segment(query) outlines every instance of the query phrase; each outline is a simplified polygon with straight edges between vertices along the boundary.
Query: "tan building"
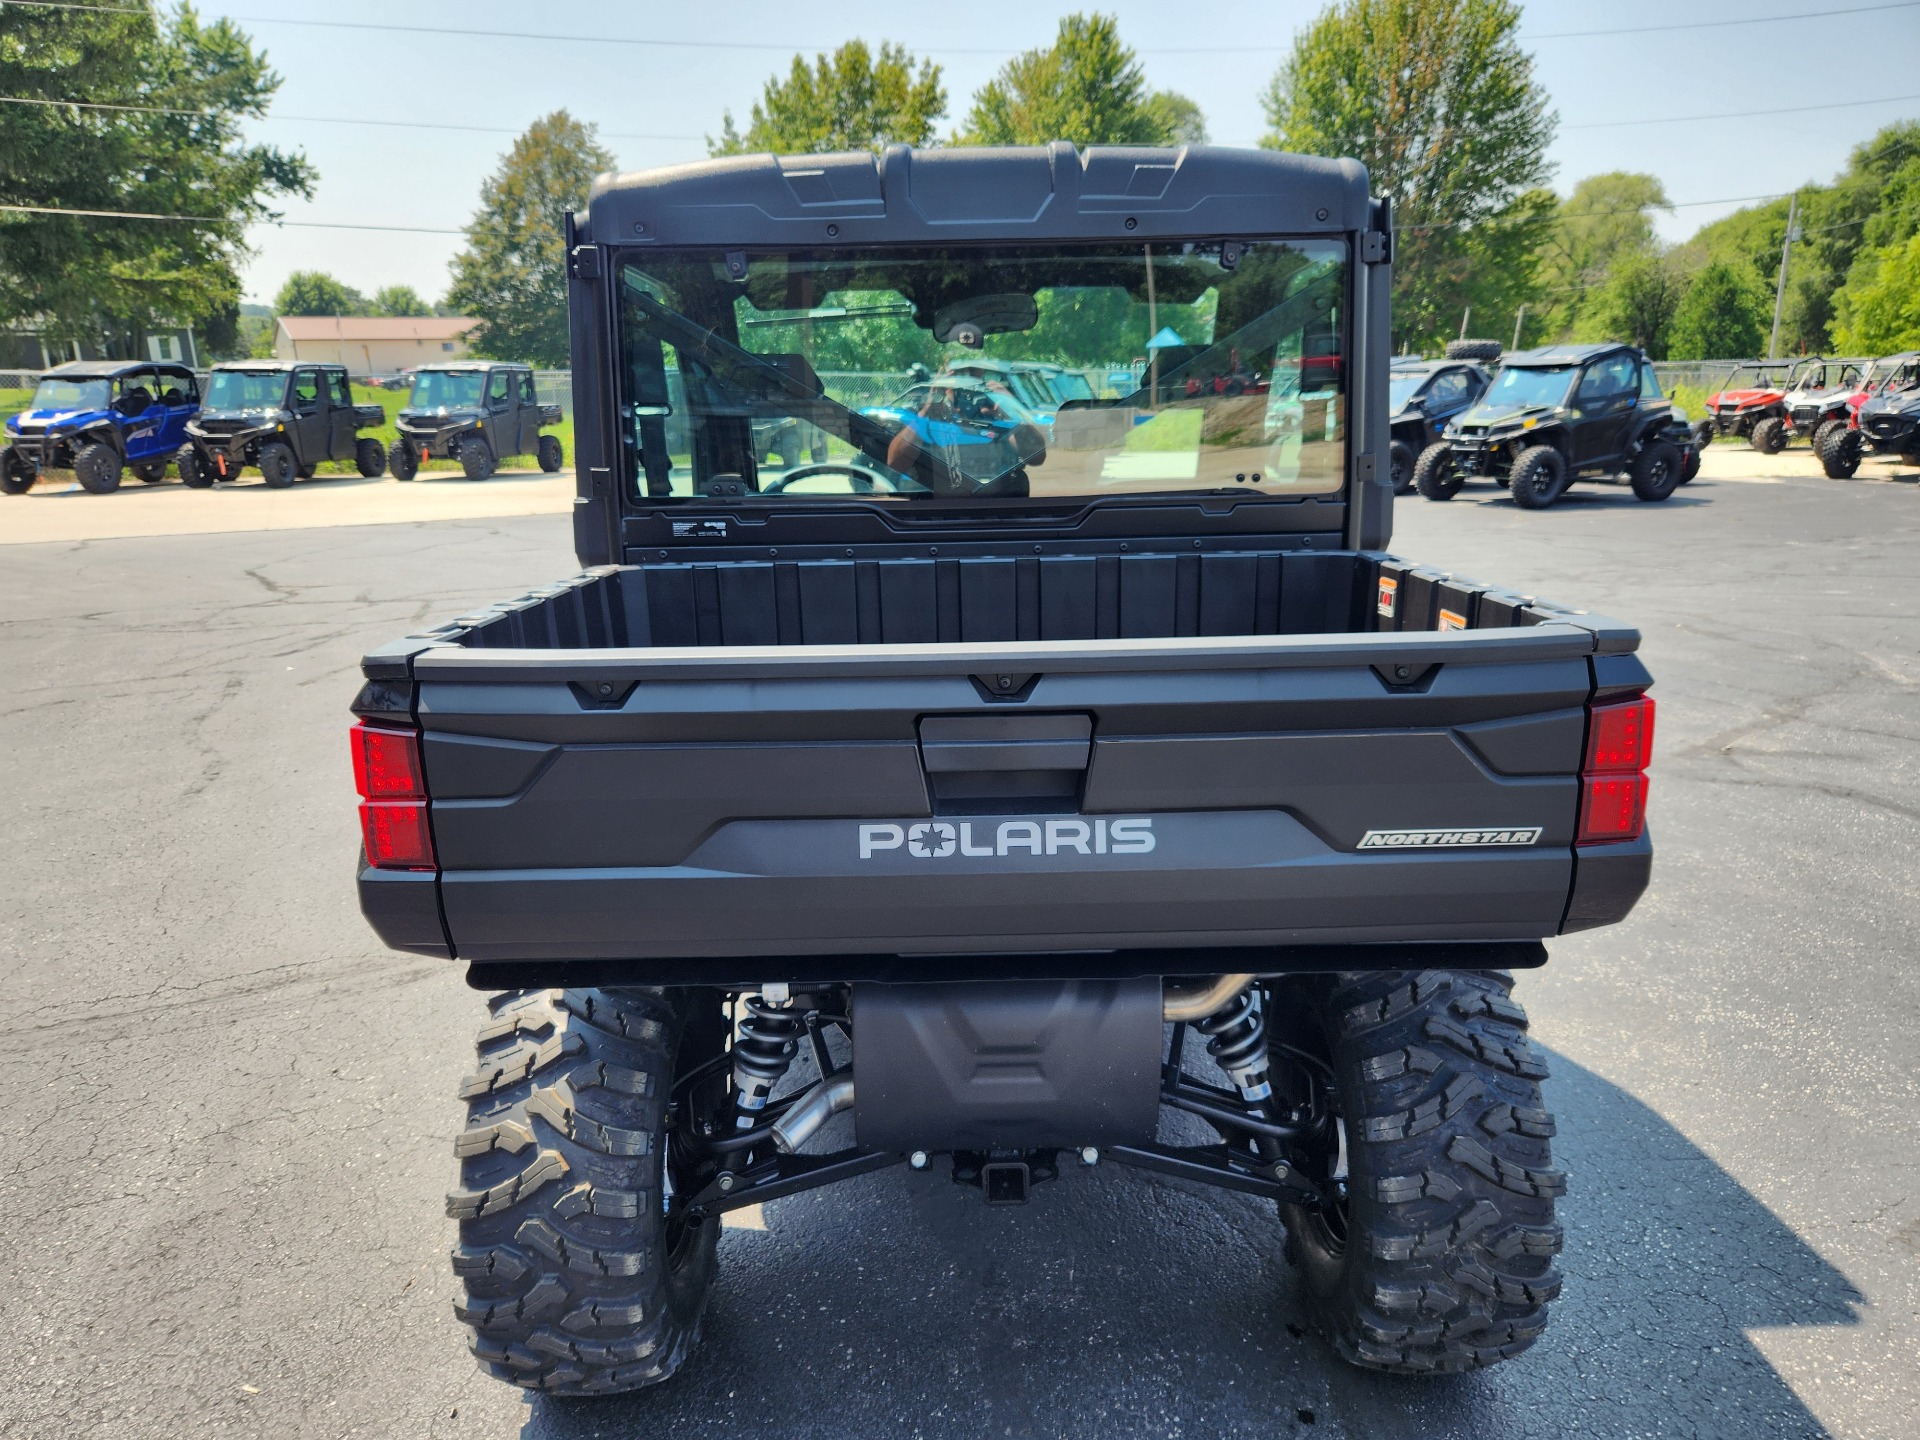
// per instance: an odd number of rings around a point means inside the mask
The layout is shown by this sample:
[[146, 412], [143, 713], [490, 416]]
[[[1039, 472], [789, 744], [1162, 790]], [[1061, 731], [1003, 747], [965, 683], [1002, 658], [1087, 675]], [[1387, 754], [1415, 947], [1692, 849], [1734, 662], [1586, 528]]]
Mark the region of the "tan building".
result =
[[314, 361], [344, 364], [353, 376], [388, 375], [419, 365], [464, 357], [469, 353], [465, 336], [479, 321], [469, 317], [277, 316], [274, 343], [275, 358], [286, 361]]

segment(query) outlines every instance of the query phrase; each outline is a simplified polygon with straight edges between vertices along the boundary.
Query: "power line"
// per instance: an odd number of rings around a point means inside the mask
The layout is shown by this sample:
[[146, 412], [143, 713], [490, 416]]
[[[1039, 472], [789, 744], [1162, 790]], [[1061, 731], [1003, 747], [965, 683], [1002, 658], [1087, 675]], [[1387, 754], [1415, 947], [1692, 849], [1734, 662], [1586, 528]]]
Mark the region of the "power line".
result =
[[1663, 124], [1679, 124], [1721, 119], [1763, 117], [1920, 100], [1920, 95], [1904, 95], [1894, 97], [1789, 107], [1773, 107], [1768, 109], [1683, 116], [1581, 123], [1561, 126], [1561, 130], [1581, 130]]
[[[286, 122], [361, 125], [395, 128], [443, 130], [470, 133], [518, 135], [521, 131], [508, 127], [484, 126], [413, 120], [310, 116], [269, 113], [255, 117], [235, 117]], [[34, 97], [0, 97], [0, 103], [125, 113], [141, 113], [196, 118], [218, 118], [220, 112], [142, 105], [71, 101]], [[703, 135], [621, 132], [602, 132], [605, 139], [686, 141], [703, 140]]]
[[[222, 224], [230, 222], [222, 217], [59, 207], [0, 204], [0, 213], [9, 213], [207, 224]], [[257, 220], [241, 222], [249, 224], [268, 224], [283, 227], [449, 235], [464, 235], [464, 229], [288, 220]]]
[[[1813, 105], [1598, 122], [1583, 122], [1559, 127], [1565, 131], [1632, 126], [1693, 123], [1732, 118], [1751, 118], [1916, 101], [1920, 94]], [[272, 113], [246, 118], [304, 124], [338, 124], [410, 129], [427, 129], [466, 133], [516, 135], [522, 132], [511, 127], [487, 126], [420, 120], [385, 119], [349, 116], [317, 116]], [[145, 105], [74, 101], [37, 97], [0, 97], [0, 104], [32, 105], [120, 113], [140, 113], [196, 118], [218, 118], [220, 112]], [[700, 135], [657, 132], [599, 132], [605, 139], [661, 141], [697, 141], [707, 138]]]
[[[224, 17], [245, 25], [269, 25], [548, 42], [630, 46], [661, 49], [803, 53], [818, 46], [747, 40], [679, 40], [662, 38], [495, 30], [461, 26], [440, 26], [285, 17], [237, 16]], [[1577, 38], [1639, 37], [1646, 34], [1803, 20], [1822, 20], [1838, 16], [1916, 8], [1920, 0], [1893, 0], [1887, 3], [1764, 16], [1740, 16], [1726, 19], [1579, 31], [1517, 33], [1515, 39], [1522, 43]], [[142, 13], [132, 7], [81, 3], [76, 0], [7, 0], [11, 4], [35, 8], [112, 13]], [[976, 56], [1006, 56], [1015, 53], [1006, 47], [930, 46], [928, 53]], [[1222, 47], [1217, 46], [1153, 47], [1154, 55], [1179, 54], [1217, 55]], [[1289, 45], [1232, 45], [1235, 50], [1247, 52], [1287, 52], [1294, 47]]]

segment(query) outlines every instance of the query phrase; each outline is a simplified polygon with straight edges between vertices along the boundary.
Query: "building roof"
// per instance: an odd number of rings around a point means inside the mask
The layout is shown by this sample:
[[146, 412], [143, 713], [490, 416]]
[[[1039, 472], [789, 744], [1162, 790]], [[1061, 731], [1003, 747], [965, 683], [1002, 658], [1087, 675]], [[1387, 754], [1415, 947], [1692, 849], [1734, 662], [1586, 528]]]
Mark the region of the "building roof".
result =
[[347, 316], [280, 316], [277, 322], [293, 342], [333, 340], [352, 341], [446, 341], [459, 339], [479, 323], [476, 318], [459, 316], [387, 317]]

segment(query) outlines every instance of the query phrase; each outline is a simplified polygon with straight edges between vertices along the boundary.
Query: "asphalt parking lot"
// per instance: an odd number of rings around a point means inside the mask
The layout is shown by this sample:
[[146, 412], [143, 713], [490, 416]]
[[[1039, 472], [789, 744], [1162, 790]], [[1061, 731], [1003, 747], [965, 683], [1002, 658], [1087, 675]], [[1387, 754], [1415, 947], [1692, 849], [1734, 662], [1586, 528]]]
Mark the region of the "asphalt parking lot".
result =
[[452, 1314], [443, 1195], [454, 1176], [455, 1093], [483, 1007], [448, 964], [382, 951], [359, 918], [351, 878], [357, 835], [345, 735], [361, 650], [413, 626], [557, 578], [573, 565], [564, 513], [20, 544], [0, 548], [0, 658], [8, 748], [0, 789], [9, 861], [0, 932], [10, 1005], [0, 1067], [8, 1164], [0, 1167], [0, 1436], [991, 1436], [1211, 1437], [1912, 1436], [1920, 1405], [1920, 636], [1920, 484], [1781, 478], [1747, 484], [1718, 468], [1659, 507], [1586, 486], [1550, 512], [1527, 515], [1482, 487], [1449, 504], [1403, 503], [1394, 547], [1402, 553], [1638, 622], [1660, 705], [1652, 819], [1658, 850], [1653, 890], [1627, 925], [1568, 938], [1519, 988], [1552, 1064], [1558, 1159], [1569, 1169], [1567, 1287], [1546, 1340], [1516, 1363], [1425, 1385], [1351, 1372], [1304, 1332], [1276, 1217], [1256, 1202], [1102, 1166], [1041, 1188], [1025, 1209], [990, 1209], [940, 1175], [893, 1171], [767, 1206], [764, 1230], [729, 1230], [701, 1353], [667, 1388], [607, 1403], [536, 1402], [477, 1373]]

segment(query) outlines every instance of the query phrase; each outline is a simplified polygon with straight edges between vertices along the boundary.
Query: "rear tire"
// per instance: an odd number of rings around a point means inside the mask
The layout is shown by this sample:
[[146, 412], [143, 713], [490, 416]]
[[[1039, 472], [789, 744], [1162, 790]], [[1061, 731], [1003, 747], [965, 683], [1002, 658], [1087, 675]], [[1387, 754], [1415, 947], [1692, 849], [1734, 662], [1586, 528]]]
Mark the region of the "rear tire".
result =
[[1632, 461], [1629, 475], [1631, 487], [1636, 497], [1645, 502], [1659, 502], [1667, 500], [1681, 482], [1682, 465], [1680, 454], [1675, 446], [1665, 441], [1653, 441], [1644, 445]]
[[1696, 450], [1703, 452], [1714, 443], [1716, 431], [1712, 422], [1704, 419], [1693, 426], [1693, 434]]
[[538, 440], [537, 453], [538, 464], [542, 472], [549, 474], [559, 473], [564, 462], [564, 454], [561, 442], [557, 436], [549, 435], [541, 435]]
[[[661, 991], [559, 990], [505, 993], [489, 1002], [493, 1018], [478, 1036], [479, 1067], [462, 1087], [469, 1118], [455, 1151], [461, 1158], [461, 1188], [448, 1195], [448, 1211], [460, 1224], [452, 1261], [468, 1296], [454, 1308], [474, 1332], [473, 1353], [494, 1376], [522, 1387], [560, 1395], [597, 1395], [639, 1389], [670, 1378], [693, 1348], [717, 1264], [718, 1217], [696, 1226], [668, 1226], [662, 1180], [676, 1174], [666, 1116], [676, 1074], [699, 1058], [700, 1043], [681, 1044], [686, 1014]], [[711, 1024], [692, 1027], [710, 1042], [725, 1032]], [[715, 1004], [707, 1020], [724, 1023]]]
[[119, 488], [122, 479], [123, 463], [119, 453], [110, 445], [103, 442], [93, 442], [80, 448], [74, 459], [74, 469], [79, 483], [88, 493], [101, 494], [111, 493]]
[[1410, 493], [1414, 485], [1415, 451], [1403, 441], [1391, 441], [1389, 452], [1389, 475], [1394, 495], [1404, 495]]
[[1701, 452], [1699, 448], [1689, 445], [1682, 454], [1680, 475], [1678, 484], [1684, 485], [1689, 483], [1699, 475], [1701, 466]]
[[166, 460], [157, 462], [144, 462], [129, 467], [136, 478], [146, 484], [160, 483], [165, 480], [168, 466]]
[[1289, 1259], [1300, 1269], [1308, 1313], [1344, 1359], [1365, 1369], [1416, 1375], [1456, 1373], [1486, 1366], [1522, 1353], [1541, 1335], [1562, 1282], [1553, 1262], [1563, 1243], [1554, 1200], [1566, 1190], [1565, 1176], [1551, 1165], [1552, 1116], [1543, 1108], [1538, 1083], [1548, 1073], [1527, 1042], [1525, 1013], [1510, 997], [1512, 979], [1501, 972], [1345, 973], [1322, 982], [1315, 1013], [1342, 1105], [1348, 1167], [1345, 1204], [1334, 1211], [1283, 1206]]
[[387, 458], [389, 470], [397, 481], [405, 482], [413, 480], [419, 469], [418, 454], [411, 442], [403, 438], [396, 441], [388, 452]]
[[1508, 487], [1514, 501], [1522, 508], [1537, 510], [1548, 508], [1563, 495], [1569, 483], [1565, 459], [1555, 447], [1540, 444], [1523, 450], [1515, 458], [1511, 466]]
[[1426, 499], [1434, 501], [1448, 501], [1461, 489], [1463, 482], [1454, 465], [1450, 447], [1444, 442], [1435, 442], [1424, 449], [1415, 461], [1412, 472], [1412, 485]]
[[1776, 454], [1785, 448], [1787, 441], [1784, 422], [1779, 416], [1768, 416], [1755, 424], [1749, 438], [1752, 448], [1764, 454]]
[[37, 472], [23, 461], [12, 448], [8, 447], [0, 456], [0, 492], [9, 495], [23, 494], [31, 489], [37, 478]]
[[387, 460], [385, 448], [379, 440], [371, 437], [358, 438], [355, 445], [355, 462], [358, 473], [365, 478], [376, 478], [385, 471]]
[[494, 472], [494, 459], [490, 448], [484, 438], [474, 436], [462, 442], [458, 448], [458, 457], [466, 478], [471, 481], [484, 481]]
[[275, 441], [264, 445], [259, 450], [257, 464], [266, 485], [271, 488], [287, 488], [293, 485], [297, 474], [297, 467], [294, 455], [290, 447], [284, 443]]

